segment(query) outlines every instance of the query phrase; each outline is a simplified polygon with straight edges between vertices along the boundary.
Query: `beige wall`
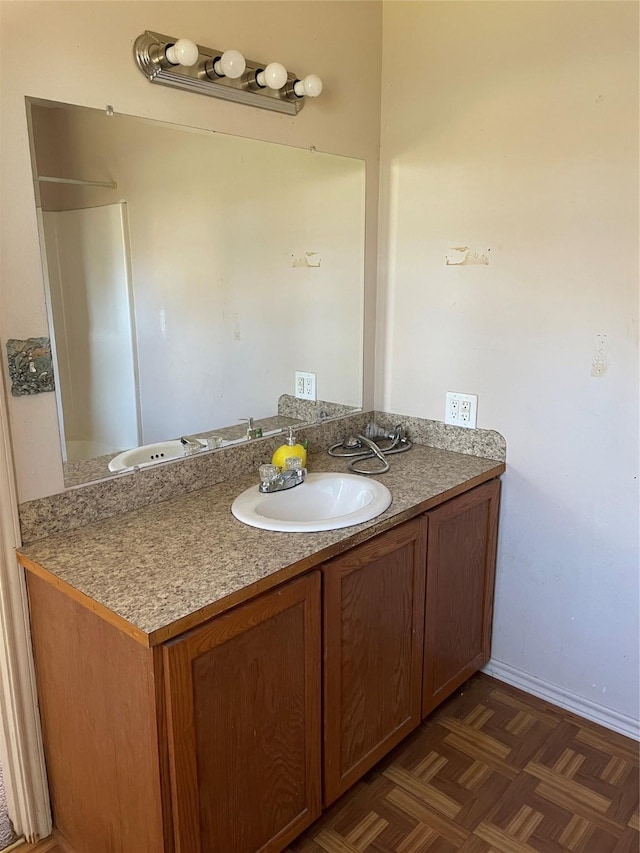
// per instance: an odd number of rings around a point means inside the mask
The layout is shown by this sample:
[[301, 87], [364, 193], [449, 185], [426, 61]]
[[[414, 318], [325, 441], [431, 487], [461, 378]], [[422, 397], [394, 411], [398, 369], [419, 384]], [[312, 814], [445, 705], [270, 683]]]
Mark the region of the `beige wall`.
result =
[[[365, 404], [372, 404], [373, 341], [380, 99], [381, 7], [377, 2], [274, 2], [270, 0], [201, 2], [30, 2], [6, 0], [0, 4], [0, 68], [2, 108], [0, 179], [2, 185], [0, 327], [1, 340], [47, 334], [47, 329], [27, 135], [24, 95], [101, 108], [110, 103], [115, 111], [246, 136], [365, 159], [367, 167], [367, 234], [365, 352]], [[133, 41], [145, 29], [189, 37], [211, 47], [236, 47], [252, 58], [280, 61], [299, 74], [318, 72], [326, 86], [321, 98], [292, 117], [149, 84], [139, 72], [132, 56]], [[53, 393], [10, 400], [10, 413], [20, 501], [28, 500], [63, 488]]]
[[[384, 5], [382, 145], [380, 343], [379, 402], [392, 411], [443, 420], [446, 390], [479, 394], [478, 427], [498, 429], [508, 440], [508, 469], [504, 483], [493, 654], [502, 674], [581, 710], [627, 727], [638, 717], [638, 3], [605, 2], [391, 2]], [[453, 247], [489, 250], [489, 265], [446, 266], [445, 258]]]

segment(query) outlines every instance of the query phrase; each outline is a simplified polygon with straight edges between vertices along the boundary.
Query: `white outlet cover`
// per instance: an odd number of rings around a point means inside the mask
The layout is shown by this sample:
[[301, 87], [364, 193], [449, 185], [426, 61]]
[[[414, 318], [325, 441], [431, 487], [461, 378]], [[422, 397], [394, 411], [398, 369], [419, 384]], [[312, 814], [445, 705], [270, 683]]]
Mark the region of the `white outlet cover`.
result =
[[297, 371], [295, 373], [295, 398], [305, 400], [316, 401], [316, 373]]
[[478, 399], [477, 395], [454, 392], [446, 392], [445, 424], [453, 425], [465, 428], [475, 429], [477, 422], [477, 411]]

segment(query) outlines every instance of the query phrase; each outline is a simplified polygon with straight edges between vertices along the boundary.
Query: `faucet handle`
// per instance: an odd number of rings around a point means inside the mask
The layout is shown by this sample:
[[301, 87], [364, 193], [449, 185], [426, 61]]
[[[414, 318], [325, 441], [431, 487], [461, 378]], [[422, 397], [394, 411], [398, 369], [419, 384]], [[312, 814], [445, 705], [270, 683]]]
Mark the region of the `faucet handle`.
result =
[[301, 458], [296, 456], [293, 456], [285, 458], [285, 470], [295, 470], [297, 471], [302, 470], [303, 467]]
[[277, 466], [270, 464], [264, 464], [259, 466], [259, 474], [261, 481], [264, 486], [267, 486], [275, 480], [278, 475], [279, 471]]

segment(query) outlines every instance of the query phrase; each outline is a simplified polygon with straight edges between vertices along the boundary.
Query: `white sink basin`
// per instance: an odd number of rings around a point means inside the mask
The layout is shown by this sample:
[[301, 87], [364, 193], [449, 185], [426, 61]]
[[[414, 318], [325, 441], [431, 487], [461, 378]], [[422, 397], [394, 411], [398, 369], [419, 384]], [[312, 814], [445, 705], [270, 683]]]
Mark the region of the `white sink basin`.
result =
[[179, 439], [145, 445], [122, 452], [110, 460], [108, 467], [111, 472], [121, 471], [133, 467], [139, 467], [156, 464], [163, 461], [179, 458], [185, 456], [185, 447]]
[[307, 475], [305, 482], [288, 490], [267, 494], [259, 492], [257, 484], [240, 494], [233, 502], [231, 511], [238, 520], [248, 525], [267, 530], [287, 532], [315, 532], [343, 528], [371, 520], [386, 510], [391, 503], [392, 497], [387, 487], [376, 480], [354, 474], [338, 473], [312, 473]]

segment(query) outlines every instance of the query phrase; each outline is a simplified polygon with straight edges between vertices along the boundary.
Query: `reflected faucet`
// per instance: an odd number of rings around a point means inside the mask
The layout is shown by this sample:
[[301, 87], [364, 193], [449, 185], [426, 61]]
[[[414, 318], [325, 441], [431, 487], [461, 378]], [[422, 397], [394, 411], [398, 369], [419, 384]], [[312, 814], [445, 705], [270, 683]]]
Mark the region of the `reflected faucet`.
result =
[[250, 440], [262, 437], [262, 429], [258, 427], [254, 429], [254, 419], [250, 417], [251, 418], [240, 418], [239, 421], [247, 422], [248, 426], [247, 427], [246, 436], [247, 440]]
[[185, 453], [190, 454], [194, 453], [207, 448], [207, 444], [194, 436], [181, 436], [180, 441], [185, 448]]

